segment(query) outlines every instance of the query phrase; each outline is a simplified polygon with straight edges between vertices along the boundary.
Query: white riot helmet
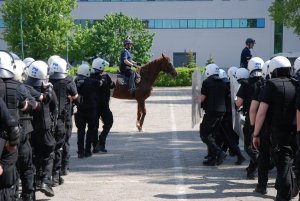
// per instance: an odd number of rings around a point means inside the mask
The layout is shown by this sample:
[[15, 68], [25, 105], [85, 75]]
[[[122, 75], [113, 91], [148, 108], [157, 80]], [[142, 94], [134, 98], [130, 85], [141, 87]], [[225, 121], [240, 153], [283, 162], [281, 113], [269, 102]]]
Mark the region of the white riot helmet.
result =
[[14, 79], [21, 82], [24, 80], [24, 71], [26, 67], [25, 63], [21, 60], [15, 60], [15, 65], [16, 67], [14, 73], [15, 73], [14, 75]]
[[31, 63], [35, 61], [33, 58], [29, 57], [25, 58], [23, 61], [25, 64], [27, 68]]
[[297, 73], [300, 69], [300, 57], [299, 57], [295, 60], [294, 65], [294, 72]]
[[51, 65], [54, 59], [59, 58], [61, 57], [57, 55], [53, 55], [51, 56], [50, 56], [47, 62], [49, 66]]
[[205, 68], [205, 76], [208, 77], [212, 76], [213, 75], [219, 75], [219, 67], [215, 64], [208, 64]]
[[270, 60], [269, 60], [265, 62], [262, 68], [262, 76], [265, 80], [269, 74], [269, 66]]
[[245, 79], [249, 78], [249, 74], [250, 75], [248, 70], [245, 68], [239, 68], [236, 72], [235, 76], [236, 76], [237, 81], [242, 80], [240, 79]]
[[90, 66], [87, 64], [82, 64], [78, 67], [77, 71], [77, 75], [81, 75], [87, 77], [89, 77], [91, 72], [90, 70]]
[[228, 77], [225, 71], [226, 70], [220, 69], [219, 70], [219, 77], [222, 79], [228, 79]]
[[264, 63], [263, 59], [262, 59], [259, 57], [254, 57], [250, 59], [248, 63], [248, 69], [250, 74], [251, 74], [255, 71], [261, 71], [262, 69], [262, 67]]
[[282, 56], [277, 56], [273, 58], [272, 58], [269, 64], [269, 72], [271, 75], [271, 77], [277, 77], [274, 74], [277, 69], [282, 68], [289, 68], [289, 69], [291, 68], [291, 64], [289, 60], [286, 57]]
[[68, 65], [65, 59], [58, 57], [53, 59], [51, 65], [49, 66], [50, 70], [50, 79], [63, 79], [67, 77], [67, 67]]
[[17, 60], [21, 60], [19, 56], [17, 54], [13, 52], [9, 52], [15, 61]]
[[235, 78], [236, 71], [238, 70], [238, 67], [233, 66], [229, 68], [227, 73], [229, 77], [230, 78], [234, 77]]
[[35, 61], [32, 63], [30, 65], [26, 70], [27, 78], [26, 83], [32, 86], [41, 86], [43, 82], [44, 84], [47, 83], [48, 77], [48, 72], [49, 68], [47, 64], [43, 61], [37, 60], [39, 61]]
[[104, 67], [107, 66], [109, 66], [109, 63], [106, 61], [100, 58], [97, 58], [93, 60], [92, 64], [92, 68], [99, 71], [104, 71]]
[[14, 59], [10, 53], [2, 50], [0, 50], [0, 78], [13, 78], [14, 76], [15, 63]]

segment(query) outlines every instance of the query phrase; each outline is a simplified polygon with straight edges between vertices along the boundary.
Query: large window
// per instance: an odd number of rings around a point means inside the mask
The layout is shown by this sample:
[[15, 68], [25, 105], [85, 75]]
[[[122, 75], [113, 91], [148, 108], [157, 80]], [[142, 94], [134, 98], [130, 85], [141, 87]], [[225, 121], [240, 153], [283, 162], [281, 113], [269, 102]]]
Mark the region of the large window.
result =
[[149, 19], [147, 24], [149, 29], [206, 29], [227, 28], [265, 28], [265, 19], [261, 18], [257, 18], [259, 19], [175, 19], [171, 20], [157, 19]]

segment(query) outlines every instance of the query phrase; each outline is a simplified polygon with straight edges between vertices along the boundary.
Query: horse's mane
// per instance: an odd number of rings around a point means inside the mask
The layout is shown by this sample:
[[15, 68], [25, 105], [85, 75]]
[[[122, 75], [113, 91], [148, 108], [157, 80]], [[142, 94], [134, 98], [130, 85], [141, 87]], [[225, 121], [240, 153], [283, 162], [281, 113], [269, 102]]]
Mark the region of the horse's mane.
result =
[[159, 57], [161, 58], [156, 59], [152, 61], [151, 61], [143, 66], [140, 70], [140, 74], [142, 74], [148, 71], [150, 67], [151, 68], [153, 66], [157, 66], [158, 63], [162, 61], [161, 60], [165, 59], [163, 57]]

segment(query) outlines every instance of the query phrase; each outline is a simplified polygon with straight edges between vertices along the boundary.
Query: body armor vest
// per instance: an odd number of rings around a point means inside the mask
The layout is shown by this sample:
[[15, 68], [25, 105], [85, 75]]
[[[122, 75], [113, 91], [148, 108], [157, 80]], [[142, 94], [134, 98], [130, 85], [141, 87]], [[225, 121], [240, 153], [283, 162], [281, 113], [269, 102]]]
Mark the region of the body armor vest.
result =
[[58, 99], [58, 114], [59, 114], [58, 118], [64, 120], [66, 119], [69, 112], [68, 108], [67, 107], [67, 98], [68, 100], [67, 88], [68, 84], [73, 80], [71, 80], [67, 77], [64, 79], [60, 79], [58, 80], [52, 79], [49, 81], [53, 84], [53, 88]]
[[208, 112], [226, 112], [225, 97], [226, 85], [221, 79], [215, 78], [209, 78], [206, 80], [204, 81], [208, 82], [208, 85], [209, 89], [209, 93], [205, 100], [204, 107], [205, 111]]
[[20, 82], [10, 79], [4, 81], [5, 85], [5, 94], [3, 94], [3, 98], [6, 104], [9, 111], [12, 116], [16, 121], [17, 122], [19, 122], [19, 108], [18, 110], [19, 101], [17, 98], [17, 89], [21, 84]]
[[291, 126], [295, 123], [296, 111], [295, 105], [296, 97], [296, 88], [292, 82], [289, 78], [275, 78], [268, 81], [273, 85], [274, 89], [272, 95], [272, 102], [270, 110], [270, 115], [272, 126], [272, 127]]

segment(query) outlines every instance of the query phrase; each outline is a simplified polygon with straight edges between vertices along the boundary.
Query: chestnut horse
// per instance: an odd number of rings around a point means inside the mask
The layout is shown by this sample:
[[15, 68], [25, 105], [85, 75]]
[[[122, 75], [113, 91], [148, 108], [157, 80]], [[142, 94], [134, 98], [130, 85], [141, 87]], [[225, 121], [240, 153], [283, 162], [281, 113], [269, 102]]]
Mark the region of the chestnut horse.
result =
[[119, 99], [123, 99], [136, 100], [138, 104], [137, 119], [136, 126], [140, 132], [142, 128], [146, 114], [145, 100], [151, 95], [152, 88], [154, 83], [160, 72], [164, 72], [169, 74], [175, 77], [177, 73], [173, 65], [170, 61], [170, 58], [164, 54], [162, 54], [162, 57], [154, 60], [143, 66], [142, 68], [138, 69], [141, 77], [141, 81], [137, 84], [135, 94], [133, 95], [130, 94], [127, 85], [120, 85], [117, 81], [116, 76], [111, 76], [113, 81], [116, 85], [112, 95], [112, 97]]

